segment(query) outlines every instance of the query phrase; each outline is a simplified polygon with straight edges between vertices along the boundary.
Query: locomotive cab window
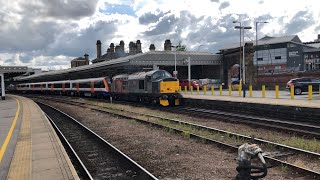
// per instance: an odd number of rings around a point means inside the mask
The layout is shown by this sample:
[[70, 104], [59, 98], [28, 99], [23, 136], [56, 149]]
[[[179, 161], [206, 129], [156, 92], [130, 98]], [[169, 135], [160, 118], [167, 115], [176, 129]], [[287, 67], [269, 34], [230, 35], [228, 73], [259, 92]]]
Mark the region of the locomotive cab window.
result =
[[152, 76], [152, 77], [154, 80], [163, 78], [168, 77], [172, 77], [168, 72], [164, 71], [159, 71], [155, 72]]

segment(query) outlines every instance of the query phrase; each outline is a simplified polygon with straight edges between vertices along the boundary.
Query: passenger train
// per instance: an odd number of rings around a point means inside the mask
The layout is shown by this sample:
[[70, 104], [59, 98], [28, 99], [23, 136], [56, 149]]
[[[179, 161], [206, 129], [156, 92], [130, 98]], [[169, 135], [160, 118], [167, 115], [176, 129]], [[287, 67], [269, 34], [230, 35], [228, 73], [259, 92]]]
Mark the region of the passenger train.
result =
[[109, 97], [113, 99], [119, 100], [136, 101], [157, 104], [161, 104], [162, 106], [175, 105], [179, 105], [181, 100], [181, 96], [179, 92], [179, 81], [171, 76], [171, 74], [164, 70], [154, 70], [147, 72], [141, 72], [130, 74], [123, 74], [115, 76], [111, 78], [105, 77], [87, 79], [69, 80], [46, 82], [42, 82], [18, 84], [15, 89], [19, 92], [26, 93], [53, 94], [72, 96], [85, 96], [103, 98]]

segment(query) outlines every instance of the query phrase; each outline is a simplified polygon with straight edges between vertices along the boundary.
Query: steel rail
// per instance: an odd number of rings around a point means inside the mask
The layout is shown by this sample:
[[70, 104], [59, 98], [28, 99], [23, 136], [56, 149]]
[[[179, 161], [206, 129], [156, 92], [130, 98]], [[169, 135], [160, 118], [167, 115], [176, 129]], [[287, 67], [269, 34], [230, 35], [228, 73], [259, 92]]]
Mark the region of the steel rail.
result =
[[107, 147], [111, 148], [111, 150], [115, 152], [116, 155], [122, 158], [124, 158], [124, 161], [127, 163], [139, 172], [140, 178], [146, 179], [150, 179], [157, 180], [157, 178], [149, 172], [136, 162], [129, 157], [114, 146], [110, 143], [97, 134], [87, 127], [81, 123], [77, 120], [66, 113], [54, 107], [39, 101], [35, 101], [38, 103], [48, 107], [63, 115], [67, 117], [74, 122], [80, 126], [84, 131], [81, 133], [88, 132], [100, 141], [104, 143]]
[[72, 152], [74, 156], [75, 156], [77, 160], [80, 164], [86, 174], [90, 180], [93, 180], [93, 177], [92, 176], [82, 161], [79, 156], [71, 145], [67, 139], [55, 123], [49, 115], [44, 112], [45, 115], [51, 123], [56, 131], [57, 132], [59, 133], [59, 136], [61, 136], [63, 140], [68, 146], [68, 147]]
[[[205, 126], [187, 122], [179, 120], [166, 118], [158, 116], [148, 114], [144, 114], [135, 112], [127, 111], [132, 114], [141, 115], [150, 117], [157, 118], [168, 121], [178, 124], [182, 124], [206, 130], [222, 133], [246, 139], [249, 141], [253, 140], [262, 144], [269, 144], [273, 145], [279, 149], [285, 149], [310, 156], [320, 158], [320, 154], [313, 152], [277, 143], [257, 138], [253, 138], [249, 136], [243, 135], [222, 130], [215, 128]], [[179, 129], [159, 124], [160, 123], [151, 122], [147, 120], [144, 120], [129, 116], [118, 113], [108, 111], [105, 109], [99, 109], [91, 107], [86, 106], [87, 104], [83, 102], [70, 102], [62, 100], [58, 100], [57, 102], [74, 105], [105, 113], [118, 116], [129, 119], [137, 120], [137, 121], [153, 125], [159, 127], [172, 129], [179, 132], [183, 133], [184, 131]], [[297, 171], [301, 171], [304, 174], [308, 174], [314, 177], [320, 178], [320, 172], [318, 172], [302, 167], [268, 156], [264, 156], [267, 161], [278, 164], [281, 164], [290, 168]], [[202, 136], [195, 134], [189, 133], [191, 137], [195, 137], [221, 145], [233, 147], [237, 149], [237, 147], [227, 144], [223, 142], [211, 139], [206, 138]], [[115, 111], [124, 112], [124, 110], [111, 109]], [[89, 104], [90, 106], [101, 107], [97, 105]]]

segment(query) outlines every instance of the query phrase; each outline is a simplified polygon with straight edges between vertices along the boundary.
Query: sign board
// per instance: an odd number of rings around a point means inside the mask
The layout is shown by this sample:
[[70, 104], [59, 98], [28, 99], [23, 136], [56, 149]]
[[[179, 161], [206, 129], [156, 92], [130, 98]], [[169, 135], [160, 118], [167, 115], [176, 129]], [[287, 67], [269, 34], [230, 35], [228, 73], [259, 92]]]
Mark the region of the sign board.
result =
[[299, 51], [292, 51], [290, 52], [289, 53], [289, 57], [296, 57], [300, 56], [299, 53]]

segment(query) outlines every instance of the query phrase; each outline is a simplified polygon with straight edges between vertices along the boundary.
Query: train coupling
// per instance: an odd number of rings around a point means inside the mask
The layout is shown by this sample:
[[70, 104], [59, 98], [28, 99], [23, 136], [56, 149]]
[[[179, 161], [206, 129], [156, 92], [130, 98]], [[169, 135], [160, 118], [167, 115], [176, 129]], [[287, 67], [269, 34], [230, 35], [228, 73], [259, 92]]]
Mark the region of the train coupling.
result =
[[163, 106], [168, 106], [169, 104], [168, 96], [167, 95], [163, 95], [160, 99], [160, 104]]
[[[238, 148], [238, 154], [237, 161], [238, 165], [236, 169], [238, 172], [237, 177], [236, 175], [236, 180], [255, 180], [263, 178], [267, 175], [267, 169], [266, 162], [263, 156], [262, 151], [262, 150], [257, 144], [245, 143]], [[255, 159], [256, 157], [259, 161], [254, 163], [256, 164], [254, 165], [253, 166], [251, 160]]]

